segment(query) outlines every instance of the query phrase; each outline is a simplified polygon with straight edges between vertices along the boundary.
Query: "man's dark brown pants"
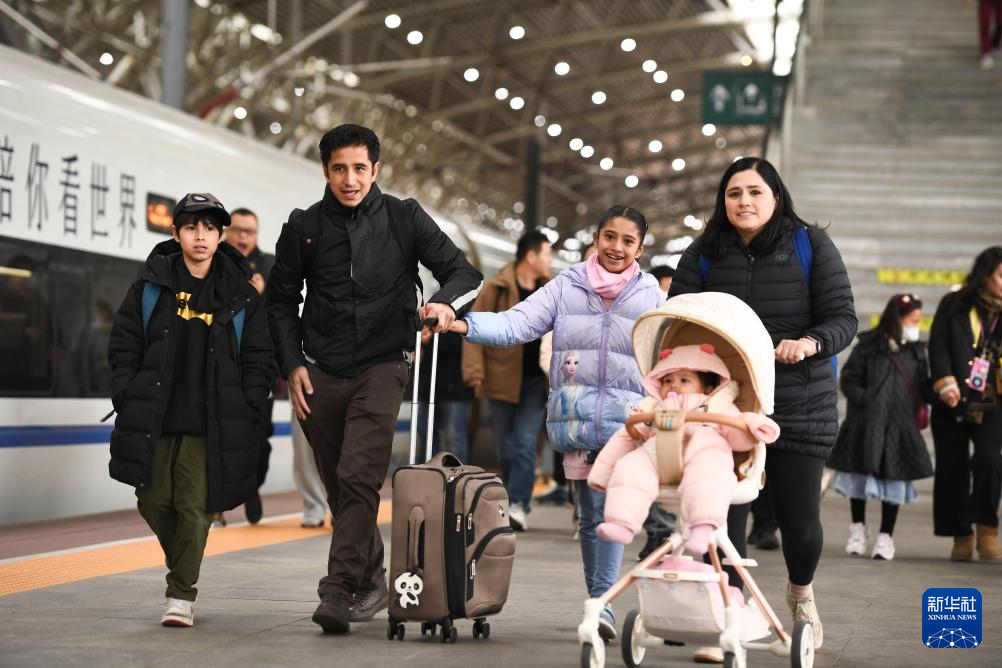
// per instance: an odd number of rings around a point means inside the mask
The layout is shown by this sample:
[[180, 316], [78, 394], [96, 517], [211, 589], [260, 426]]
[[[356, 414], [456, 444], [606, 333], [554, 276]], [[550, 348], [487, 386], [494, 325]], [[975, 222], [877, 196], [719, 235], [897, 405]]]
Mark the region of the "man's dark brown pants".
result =
[[397, 417], [409, 371], [407, 363], [402, 360], [373, 365], [356, 378], [342, 378], [328, 374], [311, 365], [306, 365], [314, 392], [306, 398], [311, 414], [301, 425], [312, 448], [317, 467], [326, 489], [328, 503], [335, 519], [329, 554], [327, 575], [320, 580], [318, 594], [342, 593], [350, 596], [357, 591], [371, 589], [383, 576], [384, 547], [376, 521], [380, 499], [379, 491], [387, 475]]

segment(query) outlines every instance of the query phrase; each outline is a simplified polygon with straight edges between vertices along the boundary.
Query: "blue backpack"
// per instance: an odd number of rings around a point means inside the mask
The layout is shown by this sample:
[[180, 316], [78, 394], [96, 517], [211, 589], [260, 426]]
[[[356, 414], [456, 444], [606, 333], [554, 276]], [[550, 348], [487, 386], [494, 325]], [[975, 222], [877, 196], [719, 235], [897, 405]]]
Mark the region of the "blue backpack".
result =
[[[795, 252], [801, 266], [804, 279], [809, 286], [813, 257], [813, 249], [810, 242], [807, 228], [798, 225], [794, 232], [793, 239]], [[698, 269], [704, 285], [708, 279], [711, 263], [709, 258], [700, 253], [698, 260]], [[833, 355], [831, 361], [833, 372], [833, 376], [837, 378], [837, 357]]]
[[[153, 312], [160, 295], [161, 287], [148, 281], [144, 281], [142, 300], [142, 309], [143, 331], [145, 336]], [[242, 332], [245, 316], [245, 310], [241, 309], [232, 319], [237, 343], [237, 349], [239, 353], [241, 344]]]

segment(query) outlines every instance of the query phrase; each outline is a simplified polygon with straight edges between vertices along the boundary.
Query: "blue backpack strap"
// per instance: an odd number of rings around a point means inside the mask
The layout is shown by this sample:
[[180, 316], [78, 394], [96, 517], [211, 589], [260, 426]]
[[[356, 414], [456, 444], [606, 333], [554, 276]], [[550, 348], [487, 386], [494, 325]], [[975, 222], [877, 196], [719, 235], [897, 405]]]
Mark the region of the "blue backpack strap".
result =
[[[813, 249], [811, 245], [807, 228], [803, 226], [798, 226], [794, 233], [794, 245], [797, 256], [801, 265], [805, 282], [809, 284], [813, 259]], [[833, 355], [830, 359], [833, 371], [833, 377], [837, 380], [838, 369], [837, 360], [837, 356]]]
[[159, 285], [152, 283], [148, 281], [144, 281], [142, 299], [142, 311], [143, 333], [146, 334], [153, 311], [159, 298], [161, 289]]
[[701, 253], [698, 258], [698, 269], [704, 284], [706, 283], [708, 278], [710, 267], [710, 259]]
[[241, 309], [233, 318], [232, 321], [235, 333], [238, 354], [241, 346], [242, 332], [246, 313], [245, 309]]
[[799, 225], [794, 232], [793, 238], [795, 251], [800, 262], [805, 282], [809, 283], [813, 258], [813, 249], [810, 242], [807, 228]]

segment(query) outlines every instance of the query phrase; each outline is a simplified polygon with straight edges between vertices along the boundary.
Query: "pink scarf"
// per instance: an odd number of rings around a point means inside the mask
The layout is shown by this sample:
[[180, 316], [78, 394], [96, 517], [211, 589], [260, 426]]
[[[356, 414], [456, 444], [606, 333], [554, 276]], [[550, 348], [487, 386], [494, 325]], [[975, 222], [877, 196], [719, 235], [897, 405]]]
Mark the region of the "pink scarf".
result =
[[604, 299], [614, 300], [626, 285], [640, 270], [639, 264], [635, 261], [627, 268], [619, 273], [612, 273], [603, 268], [598, 262], [597, 253], [586, 260], [586, 274], [590, 285], [597, 294]]

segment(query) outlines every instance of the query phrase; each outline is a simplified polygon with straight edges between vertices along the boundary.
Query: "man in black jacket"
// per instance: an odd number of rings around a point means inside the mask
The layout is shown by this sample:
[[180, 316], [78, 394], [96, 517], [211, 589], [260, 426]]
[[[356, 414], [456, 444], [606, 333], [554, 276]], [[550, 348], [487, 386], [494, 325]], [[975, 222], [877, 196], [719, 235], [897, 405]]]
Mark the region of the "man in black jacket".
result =
[[[383, 561], [383, 545], [376, 522], [380, 490], [387, 473], [397, 415], [407, 379], [416, 329], [418, 260], [430, 269], [441, 287], [420, 310], [421, 318], [437, 317], [436, 331], [443, 331], [473, 303], [482, 285], [482, 276], [414, 200], [402, 201], [381, 192], [374, 182], [380, 167], [378, 137], [369, 129], [355, 125], [341, 125], [328, 132], [319, 143], [326, 185], [322, 199], [305, 211], [294, 210], [282, 230], [276, 249], [276, 261], [266, 288], [267, 308], [281, 373], [288, 378], [290, 398], [309, 441], [326, 488], [336, 527], [332, 537], [327, 574], [318, 584], [321, 601], [312, 618], [326, 632], [348, 632], [351, 621], [367, 621], [387, 605], [388, 597]], [[304, 279], [308, 288], [301, 318], [298, 311]]]

